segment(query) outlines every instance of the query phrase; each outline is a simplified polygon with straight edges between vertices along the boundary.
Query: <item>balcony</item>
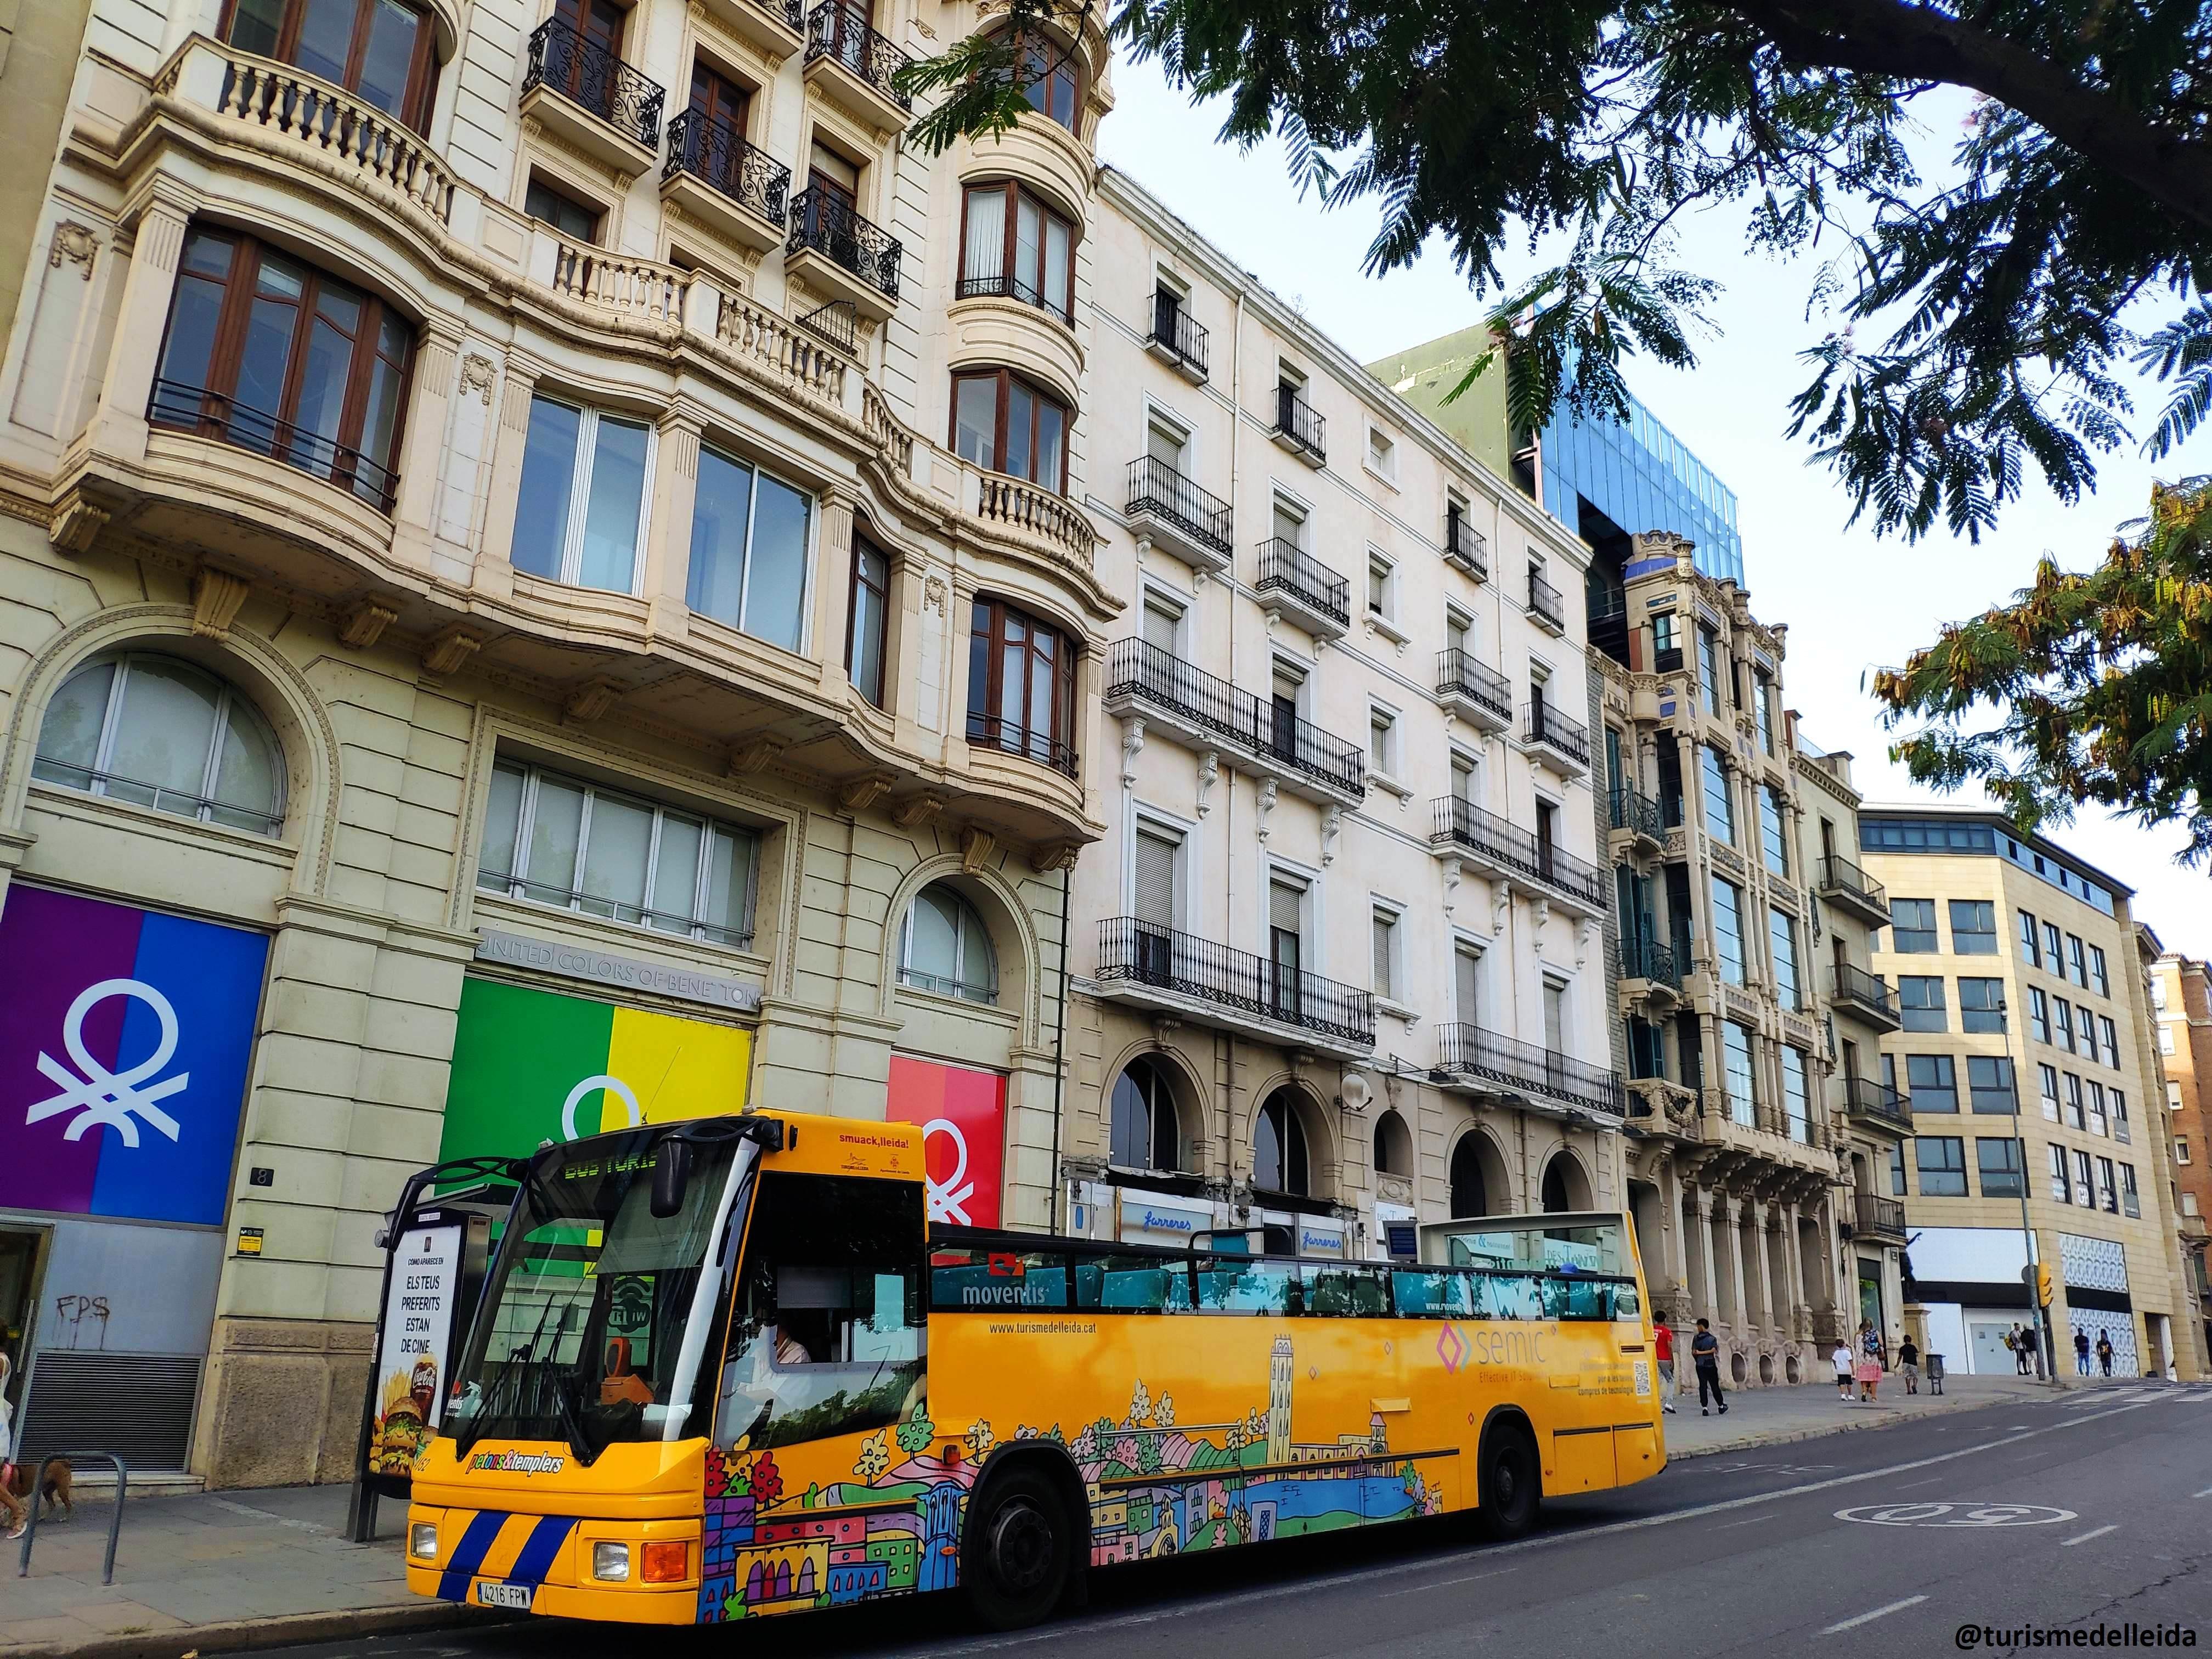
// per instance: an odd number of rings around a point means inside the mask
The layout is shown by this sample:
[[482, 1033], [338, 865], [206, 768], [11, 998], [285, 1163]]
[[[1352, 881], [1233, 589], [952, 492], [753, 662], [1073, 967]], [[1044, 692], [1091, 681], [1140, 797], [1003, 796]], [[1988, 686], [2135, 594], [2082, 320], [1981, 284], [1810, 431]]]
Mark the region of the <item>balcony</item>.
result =
[[1873, 881], [1856, 864], [1836, 856], [1826, 856], [1819, 860], [1816, 891], [1819, 897], [1858, 918], [1870, 927], [1887, 927], [1891, 921], [1884, 886]]
[[1525, 743], [1535, 746], [1539, 761], [1547, 761], [1565, 777], [1579, 776], [1588, 772], [1591, 760], [1589, 728], [1565, 715], [1547, 702], [1532, 701], [1523, 707], [1523, 736]]
[[1900, 1200], [1859, 1192], [1856, 1196], [1855, 1235], [1859, 1237], [1893, 1241], [1901, 1245], [1907, 1242], [1905, 1207]]
[[547, 20], [530, 35], [527, 67], [517, 109], [523, 118], [538, 120], [548, 132], [621, 174], [633, 176], [647, 173], [659, 152], [665, 88], [622, 61], [619, 56], [554, 18]]
[[792, 202], [792, 223], [786, 242], [786, 270], [833, 300], [850, 302], [859, 313], [881, 323], [895, 313], [899, 297], [902, 245], [896, 238], [863, 217], [842, 195], [817, 186], [801, 191]]
[[1853, 1076], [1845, 1079], [1845, 1107], [1850, 1118], [1856, 1125], [1905, 1137], [1912, 1134], [1912, 1122], [1909, 1106], [1899, 1091], [1867, 1078]]
[[1675, 952], [1667, 945], [1651, 940], [1623, 940], [1620, 949], [1620, 990], [1625, 1002], [1677, 1004], [1681, 998], [1681, 980]]
[[1209, 332], [1193, 319], [1186, 307], [1169, 294], [1155, 292], [1152, 327], [1146, 340], [1147, 351], [1170, 366], [1194, 384], [1203, 384], [1208, 378]]
[[1438, 1070], [1445, 1081], [1467, 1089], [1486, 1084], [1596, 1112], [1619, 1116], [1626, 1115], [1626, 1092], [1620, 1078], [1614, 1073], [1475, 1025], [1456, 1023], [1440, 1027]]
[[1291, 542], [1279, 537], [1261, 544], [1255, 593], [1263, 605], [1283, 612], [1317, 640], [1339, 638], [1346, 632], [1349, 623], [1349, 580], [1315, 559]]
[[1097, 977], [1101, 995], [1292, 1048], [1313, 1050], [1350, 1060], [1370, 1059], [1376, 1042], [1371, 994], [1305, 971], [1126, 915], [1101, 921]]
[[827, 0], [808, 14], [804, 78], [828, 101], [887, 137], [902, 130], [911, 112], [911, 98], [895, 85], [897, 73], [913, 60], [872, 26], [866, 11], [836, 0]]
[[1130, 531], [1202, 571], [1216, 573], [1227, 569], [1232, 556], [1231, 512], [1228, 503], [1209, 493], [1164, 461], [1147, 454], [1129, 463], [1126, 514]]
[[1565, 629], [1565, 613], [1562, 597], [1559, 590], [1544, 580], [1533, 568], [1528, 574], [1527, 606], [1530, 618], [1555, 635], [1564, 635]]
[[1510, 726], [1512, 718], [1511, 686], [1504, 676], [1484, 664], [1462, 647], [1448, 647], [1437, 653], [1437, 694], [1450, 711], [1489, 732], [1504, 732]]
[[1629, 785], [1613, 784], [1607, 793], [1609, 832], [1624, 836], [1637, 851], [1650, 854], [1663, 848], [1666, 833], [1660, 803]]
[[1273, 776], [1294, 793], [1323, 805], [1356, 805], [1365, 798], [1365, 751], [1138, 638], [1117, 641], [1109, 649], [1104, 700], [1106, 712], [1117, 717], [1135, 716], [1174, 735], [1196, 750], [1225, 750], [1261, 775]]
[[1274, 426], [1270, 433], [1277, 444], [1315, 468], [1326, 465], [1325, 420], [1298, 394], [1298, 389], [1285, 383], [1277, 386]]
[[1479, 581], [1487, 580], [1489, 574], [1486, 540], [1481, 533], [1468, 525], [1455, 506], [1446, 512], [1443, 553], [1446, 560]]
[[726, 29], [754, 45], [778, 61], [798, 53], [805, 38], [805, 22], [800, 0], [699, 0], [708, 15]]
[[759, 254], [773, 251], [786, 240], [791, 170], [747, 141], [728, 123], [708, 119], [698, 109], [686, 109], [669, 123], [669, 155], [662, 171], [661, 199], [728, 240]]
[[146, 415], [149, 423], [211, 438], [271, 458], [348, 491], [380, 513], [391, 514], [398, 497], [398, 473], [321, 435], [217, 393], [172, 380], [155, 380]]
[[971, 709], [966, 717], [966, 738], [971, 748], [981, 748], [1026, 758], [1073, 780], [1079, 777], [1078, 757], [1073, 745], [995, 714], [980, 714]]
[[1832, 969], [1832, 1002], [1838, 1012], [1881, 1033], [1893, 1033], [1901, 1029], [1901, 1016], [1890, 988], [1879, 977], [1850, 964], [1838, 963]]
[[1606, 872], [1554, 846], [1542, 843], [1536, 836], [1462, 799], [1447, 796], [1432, 800], [1431, 849], [1440, 858], [1462, 860], [1491, 877], [1522, 884], [1531, 880], [1543, 884], [1553, 901], [1575, 915], [1598, 917], [1608, 908]]

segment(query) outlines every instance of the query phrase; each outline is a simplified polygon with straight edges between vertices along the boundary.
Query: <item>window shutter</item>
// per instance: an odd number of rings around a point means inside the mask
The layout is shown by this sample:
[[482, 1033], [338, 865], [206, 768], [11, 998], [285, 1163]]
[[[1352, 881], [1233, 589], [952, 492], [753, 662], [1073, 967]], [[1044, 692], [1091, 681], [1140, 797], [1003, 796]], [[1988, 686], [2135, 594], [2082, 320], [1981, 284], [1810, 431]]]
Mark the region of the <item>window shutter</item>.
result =
[[1171, 656], [1176, 653], [1178, 617], [1176, 613], [1161, 606], [1148, 603], [1145, 608], [1143, 620], [1143, 635], [1146, 643]]
[[1470, 950], [1460, 949], [1455, 951], [1455, 1014], [1459, 1022], [1469, 1024], [1479, 1024], [1479, 1000], [1480, 953]]
[[1301, 891], [1297, 886], [1278, 882], [1270, 884], [1270, 927], [1296, 935], [1300, 930]]
[[1179, 844], [1172, 839], [1139, 830], [1135, 845], [1134, 896], [1135, 914], [1138, 921], [1162, 927], [1172, 927], [1175, 918], [1175, 878]]
[[1388, 998], [1395, 995], [1392, 976], [1392, 945], [1395, 924], [1391, 916], [1378, 911], [1372, 917], [1372, 986], [1376, 994]]

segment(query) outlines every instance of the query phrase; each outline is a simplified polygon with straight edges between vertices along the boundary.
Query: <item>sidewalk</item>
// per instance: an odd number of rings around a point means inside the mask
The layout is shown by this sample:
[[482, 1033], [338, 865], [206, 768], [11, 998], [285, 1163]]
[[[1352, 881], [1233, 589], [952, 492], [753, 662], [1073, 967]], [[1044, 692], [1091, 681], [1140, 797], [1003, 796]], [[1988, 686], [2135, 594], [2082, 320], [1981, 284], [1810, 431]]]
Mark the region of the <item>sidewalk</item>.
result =
[[112, 1586], [102, 1586], [100, 1576], [112, 1500], [104, 1492], [86, 1495], [71, 1522], [40, 1521], [28, 1577], [17, 1577], [21, 1542], [0, 1548], [0, 1659], [76, 1654], [84, 1659], [173, 1659], [196, 1648], [222, 1652], [448, 1622], [476, 1614], [407, 1594], [401, 1552], [404, 1504], [384, 1503], [377, 1543], [357, 1547], [343, 1540], [348, 1487], [325, 1486], [131, 1499], [124, 1514]]
[[[1906, 1395], [1902, 1377], [1893, 1373], [1883, 1377], [1875, 1405], [1842, 1403], [1832, 1378], [1806, 1383], [1729, 1391], [1727, 1415], [1699, 1416], [1694, 1392], [1676, 1396], [1676, 1414], [1664, 1419], [1666, 1449], [1671, 1461], [1807, 1439], [1842, 1430], [1874, 1429], [1923, 1417], [2016, 1400], [2048, 1401], [2062, 1391], [2050, 1383], [2012, 1376], [1951, 1375], [1946, 1378], [1943, 1395], [1932, 1395], [1924, 1379], [1917, 1395]], [[2087, 1386], [2083, 1379], [2067, 1379], [2075, 1387]]]

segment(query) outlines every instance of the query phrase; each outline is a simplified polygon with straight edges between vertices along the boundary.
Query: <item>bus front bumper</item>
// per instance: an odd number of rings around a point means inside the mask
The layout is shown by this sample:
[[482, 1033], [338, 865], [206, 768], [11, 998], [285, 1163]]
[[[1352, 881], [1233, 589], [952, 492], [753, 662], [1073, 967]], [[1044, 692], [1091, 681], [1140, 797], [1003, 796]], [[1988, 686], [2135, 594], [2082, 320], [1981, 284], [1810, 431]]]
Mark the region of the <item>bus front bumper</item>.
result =
[[689, 1625], [697, 1621], [701, 1577], [702, 1523], [697, 1517], [633, 1522], [415, 1504], [409, 1508], [404, 1545], [409, 1589], [418, 1595], [487, 1608], [614, 1622]]

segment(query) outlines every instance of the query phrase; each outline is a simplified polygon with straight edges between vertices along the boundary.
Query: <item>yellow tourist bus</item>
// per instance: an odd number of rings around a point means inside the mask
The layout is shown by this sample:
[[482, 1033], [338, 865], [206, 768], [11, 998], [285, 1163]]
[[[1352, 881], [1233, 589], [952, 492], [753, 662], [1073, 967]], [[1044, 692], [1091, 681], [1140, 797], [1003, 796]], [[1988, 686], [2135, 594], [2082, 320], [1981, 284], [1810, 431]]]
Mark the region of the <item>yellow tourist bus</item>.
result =
[[1183, 1249], [926, 1225], [921, 1130], [906, 1125], [766, 1112], [641, 1127], [544, 1148], [516, 1168], [520, 1183], [437, 1431], [416, 1466], [405, 1544], [410, 1589], [427, 1597], [586, 1619], [679, 1625], [759, 1617], [957, 1586], [1002, 1628], [1050, 1615], [1089, 1567], [1474, 1509], [1495, 1536], [1525, 1530], [1540, 1498], [1642, 1480], [1664, 1466], [1643, 1284], [1626, 1218], [1611, 1214], [1479, 1218], [1423, 1227], [1418, 1262], [1377, 1263], [1257, 1255], [1247, 1234], [1214, 1235]]

